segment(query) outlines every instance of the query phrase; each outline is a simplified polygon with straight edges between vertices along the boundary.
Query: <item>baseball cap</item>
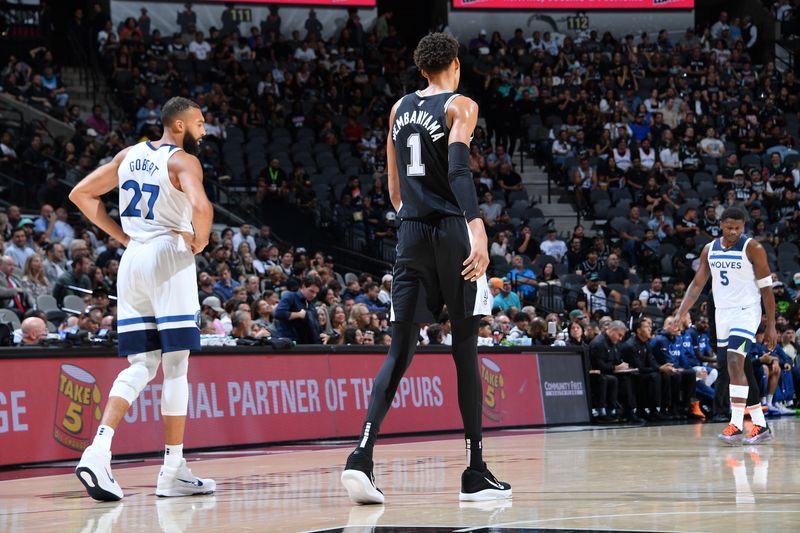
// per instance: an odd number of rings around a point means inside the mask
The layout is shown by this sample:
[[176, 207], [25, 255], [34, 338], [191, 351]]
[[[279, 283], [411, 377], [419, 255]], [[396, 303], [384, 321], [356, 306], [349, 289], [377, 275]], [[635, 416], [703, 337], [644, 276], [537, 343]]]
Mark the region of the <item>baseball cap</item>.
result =
[[26, 217], [21, 219], [17, 226], [17, 229], [21, 228], [27, 225], [35, 225], [32, 219]]
[[793, 281], [796, 283], [800, 283], [800, 272], [798, 272], [793, 275]]
[[485, 29], [481, 29], [479, 33], [479, 35], [487, 35], [487, 31]]
[[502, 288], [504, 281], [500, 278], [494, 277], [489, 279], [489, 285], [490, 285], [495, 288], [500, 289]]
[[736, 169], [734, 172], [734, 176], [738, 176], [742, 175], [743, 176], [745, 174], [743, 170], [741, 169]]
[[784, 285], [784, 283], [780, 281], [775, 281], [772, 286], [773, 288], [778, 287], [783, 287]]
[[219, 298], [214, 296], [211, 296], [204, 299], [202, 303], [203, 306], [210, 307], [215, 311], [219, 313], [224, 313], [225, 311], [221, 306], [221, 302]]
[[569, 317], [570, 319], [583, 318], [585, 317], [584, 313], [579, 309], [575, 309], [571, 311], [570, 310]]
[[592, 281], [597, 281], [601, 278], [599, 278], [599, 274], [597, 272], [593, 272], [587, 275], [587, 280]]
[[382, 278], [382, 283], [384, 283], [388, 281], [392, 281], [393, 280], [393, 276], [390, 274], [385, 274]]

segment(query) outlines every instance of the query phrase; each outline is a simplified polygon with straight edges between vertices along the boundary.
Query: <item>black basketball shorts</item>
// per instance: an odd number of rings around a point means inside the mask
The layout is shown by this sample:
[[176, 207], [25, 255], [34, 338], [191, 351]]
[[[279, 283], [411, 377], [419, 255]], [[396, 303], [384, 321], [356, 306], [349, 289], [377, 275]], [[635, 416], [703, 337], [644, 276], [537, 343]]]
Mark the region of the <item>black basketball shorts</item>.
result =
[[451, 319], [457, 320], [472, 316], [490, 315], [493, 301], [485, 275], [477, 282], [466, 281], [460, 273], [464, 268], [462, 263], [469, 256], [471, 249], [470, 231], [464, 217], [445, 216], [425, 220], [415, 219], [403, 219], [398, 229], [397, 257], [393, 273], [391, 321], [402, 322], [431, 323], [440, 315], [445, 305]]

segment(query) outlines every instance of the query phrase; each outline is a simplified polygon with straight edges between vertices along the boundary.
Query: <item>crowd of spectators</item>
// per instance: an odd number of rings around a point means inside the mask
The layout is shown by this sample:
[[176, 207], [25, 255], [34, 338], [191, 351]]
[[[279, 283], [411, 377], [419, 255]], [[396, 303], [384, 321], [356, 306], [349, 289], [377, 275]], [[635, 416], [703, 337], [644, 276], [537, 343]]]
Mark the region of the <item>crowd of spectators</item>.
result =
[[[480, 102], [484, 123], [474, 131], [470, 160], [481, 211], [491, 239], [493, 314], [480, 322], [479, 344], [569, 345], [590, 351], [594, 405], [601, 420], [692, 416], [700, 419], [713, 410], [716, 366], [705, 298], [688, 325], [668, 319], [680, 303], [703, 245], [719, 234], [718, 216], [727, 205], [744, 204], [752, 217], [747, 230], [768, 248], [773, 266], [783, 353], [754, 352], [754, 361], [765, 377], [765, 396], [778, 409], [794, 401], [788, 387], [798, 381], [794, 332], [800, 325], [800, 266], [797, 262], [797, 192], [800, 176], [796, 149], [799, 84], [794, 74], [760, 58], [758, 32], [748, 19], [730, 19], [723, 12], [717, 22], [675, 38], [666, 33], [617, 36], [589, 31], [577, 38], [536, 31], [527, 37], [520, 29], [507, 39], [481, 31], [463, 47], [463, 88]], [[25, 219], [13, 205], [0, 218], [0, 230], [5, 240], [0, 305], [27, 320], [41, 295], [52, 294], [60, 307], [77, 286], [86, 289], [87, 311], [48, 325], [67, 334], [113, 330], [114, 284], [121, 248], [82, 219], [69, 218], [65, 184], [77, 181], [131, 142], [160, 136], [159, 105], [172, 95], [188, 96], [199, 102], [206, 116], [208, 136], [199, 154], [207, 181], [226, 181], [249, 188], [267, 223], [271, 205], [291, 204], [358, 237], [352, 241], [370, 252], [394, 240], [394, 219], [385, 184], [386, 117], [393, 100], [423, 84], [386, 11], [369, 31], [362, 26], [357, 10], [351, 10], [345, 26], [327, 41], [312, 9], [303, 29], [282, 28], [277, 7], [257, 26], [243, 29], [224, 13], [219, 28], [198, 28], [190, 3], [178, 16], [179, 32], [166, 37], [150, 24], [146, 11], [116, 28], [98, 6], [89, 18], [91, 48], [125, 112], [111, 127], [108, 110], [98, 105], [89, 112], [68, 105], [68, 91], [49, 94], [50, 109], [77, 129], [72, 139], [48, 139], [42, 130], [6, 131], [0, 140], [3, 170], [29, 168], [40, 170], [35, 219]], [[392, 337], [387, 318], [392, 275], [337, 273], [332, 258], [274, 240], [267, 225], [255, 230], [248, 225], [215, 233], [208, 248], [197, 260], [202, 333], [208, 338], [289, 339], [299, 343], [387, 344]], [[569, 235], [560, 235], [530, 202], [511, 156], [521, 149], [534, 157], [567, 192], [597, 234], [589, 236], [581, 224]], [[4, 89], [21, 74], [59, 72], [44, 48], [25, 58], [11, 58], [4, 74]], [[447, 313], [420, 330], [420, 343], [434, 345], [451, 342]], [[22, 339], [39, 339], [42, 324], [35, 323]]]

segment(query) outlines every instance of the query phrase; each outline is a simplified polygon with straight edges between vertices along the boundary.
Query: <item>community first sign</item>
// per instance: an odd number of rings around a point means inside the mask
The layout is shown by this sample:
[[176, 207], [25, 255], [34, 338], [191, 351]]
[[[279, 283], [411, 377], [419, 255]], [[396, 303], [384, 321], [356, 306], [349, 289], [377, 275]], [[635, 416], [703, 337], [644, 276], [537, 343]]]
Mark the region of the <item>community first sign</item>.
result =
[[[190, 358], [187, 447], [196, 448], [347, 437], [359, 434], [376, 375], [386, 355], [378, 353], [213, 355], [204, 353]], [[0, 466], [77, 458], [94, 437], [108, 392], [118, 372], [128, 364], [125, 358], [109, 357], [20, 358], [0, 360]], [[581, 357], [577, 354], [560, 354], [548, 362], [548, 369], [541, 369], [539, 353], [494, 353], [478, 355], [483, 386], [483, 410], [485, 427], [512, 427], [587, 421], [588, 417]], [[382, 428], [383, 434], [458, 430], [463, 427], [458, 406], [456, 376], [450, 353], [419, 353], [399, 385], [392, 408]], [[152, 453], [162, 448], [161, 411], [162, 386], [160, 376], [150, 383], [129, 409], [115, 439], [115, 454]]]

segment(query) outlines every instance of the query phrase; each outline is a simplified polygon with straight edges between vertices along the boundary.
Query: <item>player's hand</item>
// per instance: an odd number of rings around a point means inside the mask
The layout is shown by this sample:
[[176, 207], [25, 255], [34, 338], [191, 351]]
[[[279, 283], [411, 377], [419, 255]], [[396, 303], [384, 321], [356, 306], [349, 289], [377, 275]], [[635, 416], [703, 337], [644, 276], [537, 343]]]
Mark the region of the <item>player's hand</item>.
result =
[[489, 265], [488, 245], [485, 230], [481, 227], [479, 232], [473, 231], [473, 235], [471, 241], [471, 252], [467, 259], [462, 263], [465, 268], [462, 270], [461, 274], [466, 281], [474, 282], [484, 276]]
[[777, 336], [777, 332], [774, 324], [769, 326], [769, 323], [766, 327], [764, 334], [764, 343], [770, 351], [774, 350], [776, 344]]

